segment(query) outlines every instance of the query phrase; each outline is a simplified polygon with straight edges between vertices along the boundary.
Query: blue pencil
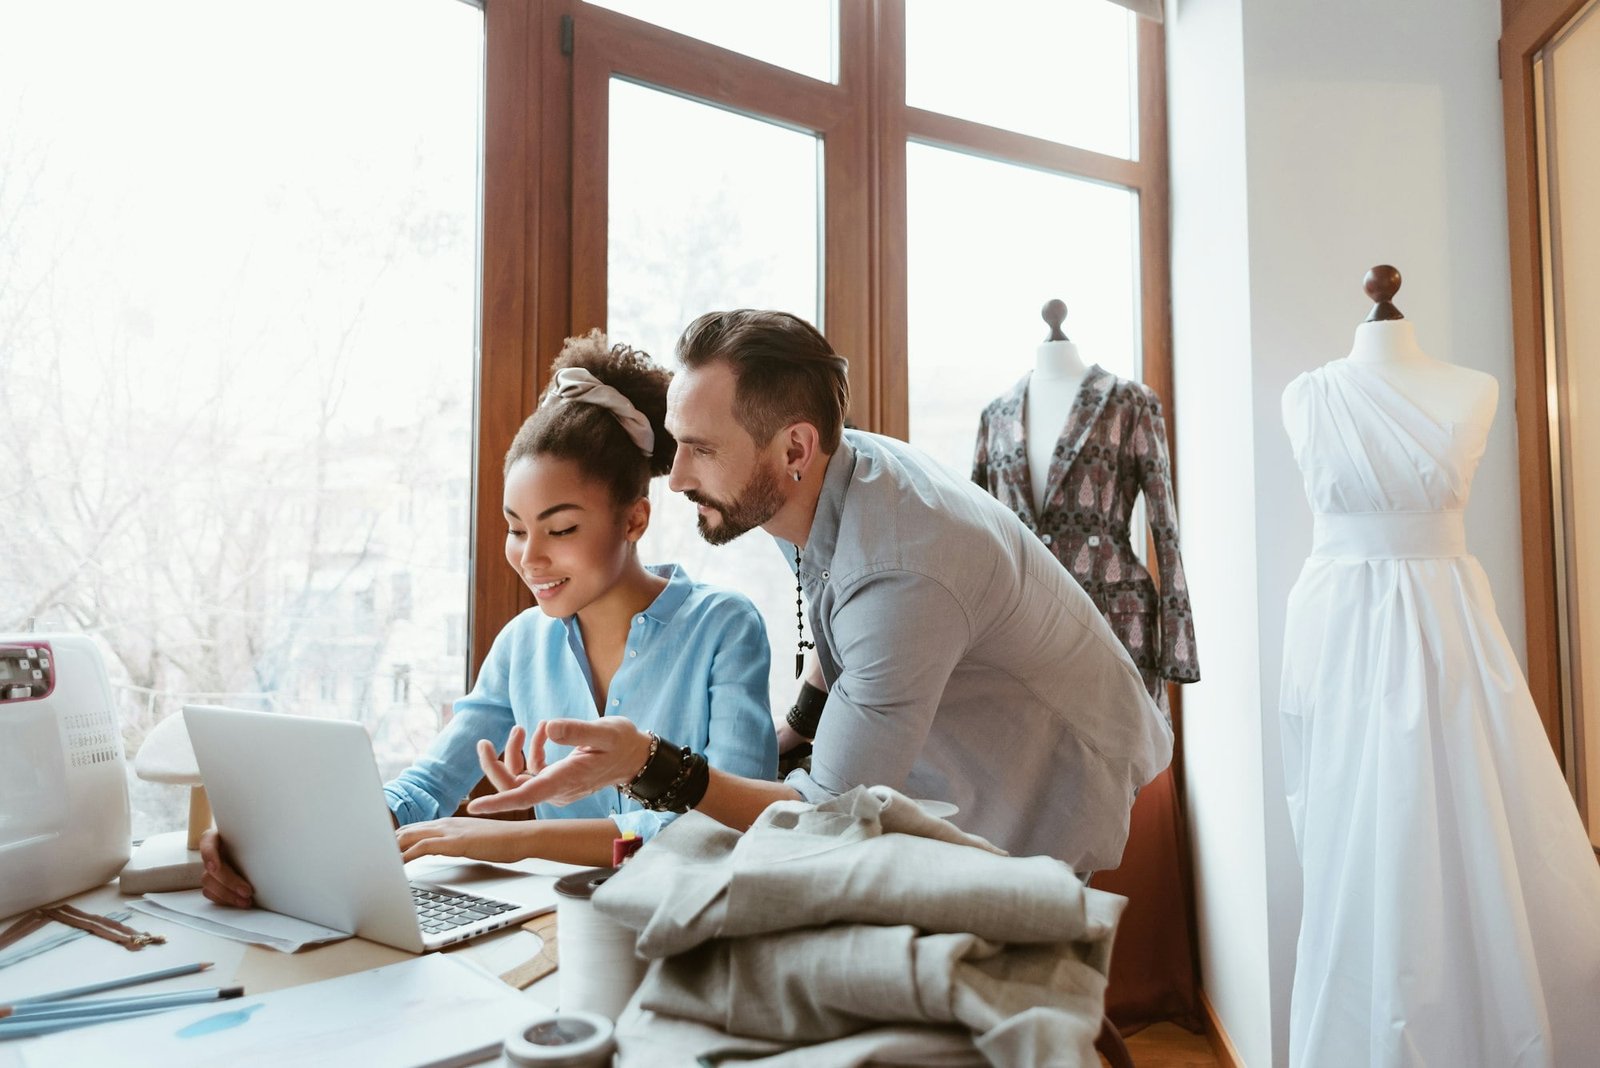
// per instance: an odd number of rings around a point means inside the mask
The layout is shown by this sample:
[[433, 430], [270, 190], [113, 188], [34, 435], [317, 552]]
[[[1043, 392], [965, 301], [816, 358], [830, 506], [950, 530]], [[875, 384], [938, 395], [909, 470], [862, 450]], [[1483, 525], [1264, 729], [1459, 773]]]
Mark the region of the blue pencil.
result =
[[83, 1001], [49, 1002], [18, 1005], [9, 1010], [0, 1009], [0, 1027], [6, 1026], [9, 1021], [96, 1015], [112, 1012], [155, 1010], [240, 997], [244, 993], [242, 985], [226, 988], [214, 988], [160, 993], [121, 998], [99, 999]]
[[38, 1003], [58, 1001], [98, 992], [200, 972], [214, 967], [210, 961], [171, 967], [146, 973], [109, 980], [35, 996], [15, 1000], [10, 1006], [0, 1006], [0, 1009]]
[[0, 1022], [0, 1042], [10, 1039], [41, 1035], [63, 1030], [103, 1023], [125, 1020], [166, 1011], [162, 1009], [144, 1009], [130, 1011], [45, 1019], [25, 1018]]

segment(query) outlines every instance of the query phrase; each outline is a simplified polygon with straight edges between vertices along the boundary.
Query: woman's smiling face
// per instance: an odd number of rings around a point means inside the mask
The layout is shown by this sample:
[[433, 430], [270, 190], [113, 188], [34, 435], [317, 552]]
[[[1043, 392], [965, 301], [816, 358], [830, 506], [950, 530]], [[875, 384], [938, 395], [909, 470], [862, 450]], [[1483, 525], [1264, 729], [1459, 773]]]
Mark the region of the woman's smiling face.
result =
[[505, 545], [506, 559], [533, 593], [541, 610], [552, 617], [567, 618], [611, 592], [622, 576], [633, 547], [648, 523], [648, 502], [642, 500], [619, 510], [605, 485], [586, 478], [573, 461], [536, 454], [519, 460], [506, 472], [503, 505], [508, 528]]

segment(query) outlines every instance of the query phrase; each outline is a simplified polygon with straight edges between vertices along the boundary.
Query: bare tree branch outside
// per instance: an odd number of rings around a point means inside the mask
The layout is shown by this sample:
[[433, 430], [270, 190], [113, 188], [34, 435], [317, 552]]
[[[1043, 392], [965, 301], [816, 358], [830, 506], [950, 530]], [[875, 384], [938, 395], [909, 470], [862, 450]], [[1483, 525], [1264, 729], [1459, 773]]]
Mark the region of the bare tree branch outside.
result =
[[[482, 13], [468, 6], [417, 1], [328, 5], [299, 0], [262, 12], [218, 8], [186, 0], [158, 5], [101, 5], [96, 43], [64, 31], [74, 12], [47, 3], [7, 16], [0, 42], [0, 469], [0, 631], [66, 629], [97, 636], [112, 668], [130, 756], [154, 723], [193, 700], [357, 719], [369, 725], [385, 773], [405, 765], [439, 728], [465, 683], [476, 283]], [[133, 781], [137, 834], [182, 824], [184, 792]], [[202, 26], [211, 42], [249, 32], [251, 49], [196, 48]], [[49, 41], [71, 41], [72, 54], [51, 55]]]

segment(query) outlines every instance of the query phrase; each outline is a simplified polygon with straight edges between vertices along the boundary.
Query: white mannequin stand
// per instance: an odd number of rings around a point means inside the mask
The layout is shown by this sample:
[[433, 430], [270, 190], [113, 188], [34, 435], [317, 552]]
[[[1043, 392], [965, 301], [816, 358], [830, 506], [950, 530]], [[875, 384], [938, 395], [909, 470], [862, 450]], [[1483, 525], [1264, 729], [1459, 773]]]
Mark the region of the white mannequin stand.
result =
[[1036, 513], [1043, 510], [1043, 497], [1055, 448], [1064, 429], [1080, 386], [1088, 371], [1074, 343], [1069, 340], [1043, 342], [1036, 350], [1035, 362], [1026, 393], [1024, 419], [1026, 446], [1030, 477], [1030, 490]]

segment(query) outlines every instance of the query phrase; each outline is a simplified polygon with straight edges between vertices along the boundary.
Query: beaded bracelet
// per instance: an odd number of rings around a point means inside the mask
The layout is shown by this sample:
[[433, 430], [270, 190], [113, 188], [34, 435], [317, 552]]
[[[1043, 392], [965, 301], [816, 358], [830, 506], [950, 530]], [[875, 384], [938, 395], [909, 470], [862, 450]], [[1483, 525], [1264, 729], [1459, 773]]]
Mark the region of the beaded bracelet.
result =
[[625, 795], [643, 804], [646, 799], [659, 796], [673, 780], [677, 770], [675, 766], [661, 759], [663, 747], [668, 755], [674, 751], [672, 745], [662, 746], [660, 737], [655, 732], [648, 732], [650, 743], [646, 759], [637, 774], [620, 788]]

